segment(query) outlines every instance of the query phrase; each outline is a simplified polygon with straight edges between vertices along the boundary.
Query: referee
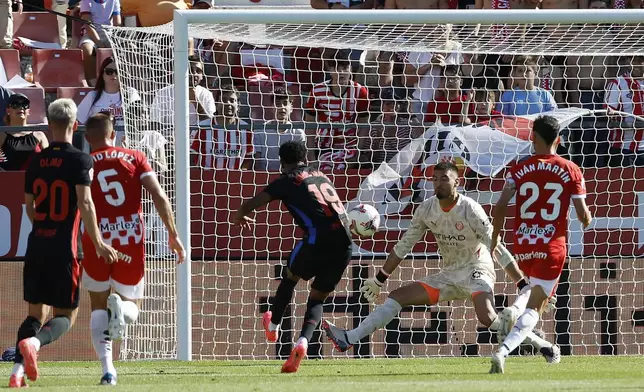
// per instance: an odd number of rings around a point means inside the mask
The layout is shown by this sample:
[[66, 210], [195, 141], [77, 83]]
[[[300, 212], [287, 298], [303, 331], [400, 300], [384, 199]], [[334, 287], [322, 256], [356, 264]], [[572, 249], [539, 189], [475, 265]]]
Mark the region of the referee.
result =
[[[25, 198], [26, 210], [33, 227], [29, 237], [23, 273], [24, 299], [29, 304], [28, 315], [18, 329], [17, 338], [17, 353], [13, 370], [10, 378], [9, 387], [26, 387], [25, 376], [34, 382], [38, 377], [37, 353], [41, 347], [58, 339], [71, 328], [75, 319], [79, 302], [79, 282], [81, 269], [79, 253], [81, 216], [85, 227], [95, 246], [98, 254], [109, 264], [117, 260], [116, 250], [103, 243], [96, 221], [95, 210], [90, 190], [93, 173], [91, 156], [71, 146], [72, 136], [77, 127], [77, 109], [75, 103], [68, 99], [60, 99], [53, 102], [48, 109], [49, 126], [52, 136], [52, 141], [49, 147], [33, 157], [25, 174]], [[53, 306], [53, 318], [43, 325], [50, 310]]]

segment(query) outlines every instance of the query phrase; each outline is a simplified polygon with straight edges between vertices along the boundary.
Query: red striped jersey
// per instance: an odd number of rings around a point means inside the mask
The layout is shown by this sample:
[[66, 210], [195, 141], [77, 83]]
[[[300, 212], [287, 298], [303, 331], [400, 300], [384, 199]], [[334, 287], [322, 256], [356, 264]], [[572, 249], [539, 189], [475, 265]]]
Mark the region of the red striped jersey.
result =
[[338, 148], [353, 147], [357, 146], [357, 131], [355, 128], [349, 129], [333, 129], [332, 125], [326, 125], [329, 123], [351, 123], [356, 121], [359, 113], [365, 113], [369, 110], [368, 90], [357, 82], [351, 81], [349, 85], [342, 96], [337, 96], [333, 93], [329, 80], [321, 83], [314, 85], [305, 106], [307, 113], [316, 117], [318, 123], [322, 123], [317, 132], [319, 148]]
[[251, 159], [254, 151], [253, 146], [252, 134], [250, 130], [211, 128], [202, 128], [192, 133], [191, 137], [192, 141], [191, 146], [191, 150], [199, 155], [198, 162], [199, 166], [206, 169], [240, 169], [246, 159]]
[[[606, 90], [605, 103], [607, 107], [617, 111], [633, 114], [639, 116], [644, 116], [644, 81], [631, 78], [630, 75], [626, 74], [608, 82]], [[629, 150], [633, 152], [644, 150], [644, 129], [622, 128], [617, 128], [610, 131], [610, 139], [613, 146], [624, 150]], [[626, 117], [624, 121], [628, 122], [632, 122], [633, 118]]]

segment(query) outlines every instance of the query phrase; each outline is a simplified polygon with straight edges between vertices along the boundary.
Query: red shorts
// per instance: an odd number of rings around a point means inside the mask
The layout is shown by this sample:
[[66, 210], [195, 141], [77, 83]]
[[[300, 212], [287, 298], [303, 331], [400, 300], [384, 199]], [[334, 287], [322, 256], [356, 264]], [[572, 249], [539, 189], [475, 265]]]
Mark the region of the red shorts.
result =
[[121, 246], [117, 240], [112, 245], [115, 250], [119, 253], [119, 258], [117, 262], [112, 264], [107, 264], [104, 259], [98, 257], [94, 246], [88, 235], [84, 234], [82, 240], [84, 254], [83, 267], [86, 274], [94, 280], [100, 282], [110, 281], [110, 279], [123, 285], [133, 286], [138, 284], [144, 278], [145, 264], [145, 251], [143, 241], [139, 244]]
[[546, 280], [557, 280], [560, 276], [566, 260], [567, 254], [567, 249], [559, 247], [523, 247], [516, 245], [514, 250], [516, 259], [519, 267], [526, 276]]

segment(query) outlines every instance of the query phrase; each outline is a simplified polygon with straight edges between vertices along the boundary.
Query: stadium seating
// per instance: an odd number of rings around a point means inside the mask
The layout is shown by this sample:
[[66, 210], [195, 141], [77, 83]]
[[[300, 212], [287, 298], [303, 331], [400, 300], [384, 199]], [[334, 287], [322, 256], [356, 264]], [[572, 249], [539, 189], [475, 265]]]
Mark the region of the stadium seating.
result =
[[46, 114], [45, 96], [45, 92], [42, 88], [36, 87], [30, 88], [15, 88], [11, 90], [15, 93], [19, 93], [23, 94], [29, 98], [30, 102], [30, 113], [28, 119], [28, 124], [42, 124], [47, 123]]
[[33, 50], [33, 60], [34, 83], [43, 88], [49, 93], [56, 93], [58, 87], [87, 87], [88, 85], [84, 77], [83, 56], [81, 50]]
[[[24, 12], [21, 14], [17, 13], [13, 13], [13, 30], [14, 38], [21, 37], [37, 41], [48, 43], [55, 43], [60, 45], [57, 16], [46, 12]], [[30, 55], [32, 50], [31, 48], [20, 49], [21, 55]]]
[[96, 50], [96, 71], [98, 76], [100, 69], [101, 65], [106, 58], [111, 57], [113, 56], [113, 52], [112, 49], [106, 48], [100, 48]]
[[20, 59], [18, 50], [12, 49], [2, 49], [0, 52], [0, 58], [2, 62], [6, 74], [7, 80], [11, 80], [15, 75], [21, 75]]
[[90, 91], [94, 91], [92, 87], [59, 87], [57, 90], [57, 98], [67, 98], [72, 99], [78, 106]]

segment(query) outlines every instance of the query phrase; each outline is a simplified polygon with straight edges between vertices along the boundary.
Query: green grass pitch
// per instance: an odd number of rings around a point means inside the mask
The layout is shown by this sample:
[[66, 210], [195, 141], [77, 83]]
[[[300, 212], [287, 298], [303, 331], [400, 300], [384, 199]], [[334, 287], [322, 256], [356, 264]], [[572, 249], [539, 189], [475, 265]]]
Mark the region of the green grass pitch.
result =
[[[120, 383], [113, 390], [166, 392], [171, 391], [191, 392], [196, 391], [270, 391], [341, 392], [450, 391], [560, 391], [565, 390], [588, 391], [614, 391], [619, 390], [644, 391], [644, 356], [578, 356], [563, 358], [560, 365], [547, 365], [542, 357], [510, 358], [506, 363], [506, 375], [489, 375], [489, 358], [382, 359], [368, 360], [305, 360], [297, 374], [280, 374], [281, 361], [202, 361], [186, 362], [172, 361], [116, 362]], [[98, 362], [51, 362], [40, 364], [41, 377], [36, 383], [30, 383], [31, 388], [56, 391], [81, 391], [107, 388], [96, 385], [101, 376]], [[7, 383], [12, 364], [0, 364], [0, 371]]]

